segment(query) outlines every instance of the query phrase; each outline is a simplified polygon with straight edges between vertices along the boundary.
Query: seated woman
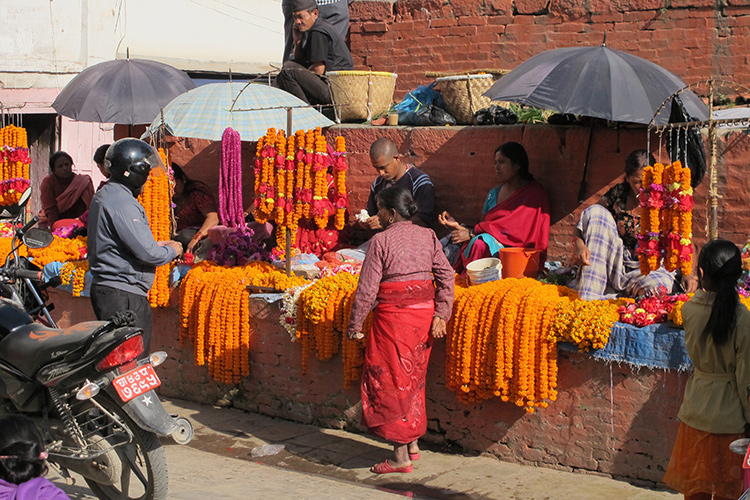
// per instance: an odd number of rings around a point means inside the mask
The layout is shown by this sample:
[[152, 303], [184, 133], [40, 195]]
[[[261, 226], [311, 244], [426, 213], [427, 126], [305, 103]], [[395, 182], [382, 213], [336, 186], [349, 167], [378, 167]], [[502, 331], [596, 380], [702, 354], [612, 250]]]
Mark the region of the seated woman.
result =
[[[637, 196], [640, 191], [643, 168], [655, 164], [655, 157], [645, 150], [635, 150], [625, 160], [625, 179], [607, 191], [598, 203], [584, 210], [574, 233], [574, 263], [579, 264], [578, 279], [575, 286], [582, 300], [598, 300], [610, 295], [626, 295], [632, 297], [651, 294], [663, 286], [671, 293], [675, 276], [663, 268], [651, 272], [646, 276], [641, 275], [635, 250], [640, 229], [640, 210]], [[683, 278], [683, 287], [691, 293], [697, 288], [697, 278], [690, 276]]]
[[489, 192], [484, 205], [482, 221], [472, 229], [462, 225], [445, 212], [438, 216], [439, 222], [451, 230], [451, 239], [454, 244], [462, 245], [455, 267], [458, 272], [463, 272], [467, 263], [486, 257], [497, 256], [500, 249], [506, 247], [517, 247], [532, 248], [543, 251], [540, 266], [545, 262], [549, 236], [550, 221], [548, 196], [543, 186], [535, 181], [529, 170], [528, 156], [523, 146], [515, 141], [500, 145], [495, 152], [495, 170], [500, 184]]
[[63, 151], [57, 151], [50, 157], [49, 166], [51, 174], [43, 179], [40, 188], [40, 193], [44, 224], [53, 229], [74, 225], [82, 225], [77, 219], [87, 211], [94, 193], [93, 183], [89, 175], [77, 174], [72, 171], [74, 163], [71, 156]]
[[208, 230], [219, 223], [217, 208], [215, 200], [208, 186], [202, 182], [191, 179], [185, 174], [181, 167], [172, 162], [175, 184], [173, 198], [175, 206], [176, 229], [177, 233], [172, 240], [180, 242], [186, 252], [192, 252], [196, 244], [207, 235]]

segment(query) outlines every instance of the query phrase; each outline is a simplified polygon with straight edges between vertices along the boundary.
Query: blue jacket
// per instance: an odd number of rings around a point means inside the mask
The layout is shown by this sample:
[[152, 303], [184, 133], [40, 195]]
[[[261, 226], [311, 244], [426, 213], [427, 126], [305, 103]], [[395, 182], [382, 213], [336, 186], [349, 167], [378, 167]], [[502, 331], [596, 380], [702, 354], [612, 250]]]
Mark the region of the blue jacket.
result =
[[88, 222], [88, 259], [93, 284], [102, 285], [143, 296], [147, 295], [153, 283], [156, 267], [168, 263], [177, 256], [173, 248], [159, 245], [153, 238], [145, 211], [127, 187], [115, 182], [108, 182], [94, 195], [89, 209]]

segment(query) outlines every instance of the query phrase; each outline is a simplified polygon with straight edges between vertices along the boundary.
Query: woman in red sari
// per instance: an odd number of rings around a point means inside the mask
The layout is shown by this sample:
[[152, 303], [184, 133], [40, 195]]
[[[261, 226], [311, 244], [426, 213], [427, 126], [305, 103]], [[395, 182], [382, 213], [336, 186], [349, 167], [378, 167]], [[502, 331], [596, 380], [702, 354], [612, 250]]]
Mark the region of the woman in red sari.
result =
[[480, 258], [497, 256], [500, 248], [509, 247], [531, 248], [543, 251], [540, 266], [545, 262], [550, 229], [549, 199], [543, 186], [537, 182], [529, 171], [529, 161], [525, 148], [520, 144], [512, 141], [499, 146], [495, 152], [495, 170], [500, 184], [489, 192], [483, 208], [483, 220], [472, 229], [456, 221], [447, 211], [438, 216], [440, 222], [450, 230], [452, 243], [462, 245], [455, 266], [458, 272], [463, 272], [467, 264]]
[[41, 225], [45, 225], [53, 229], [74, 225], [79, 226], [84, 225], [77, 219], [87, 211], [94, 193], [93, 183], [90, 177], [84, 174], [76, 174], [73, 170], [74, 163], [72, 157], [64, 151], [58, 151], [51, 156], [49, 162], [50, 174], [41, 181], [40, 194], [43, 213]]
[[373, 237], [363, 264], [347, 330], [349, 338], [362, 338], [360, 331], [367, 315], [374, 306], [372, 326], [365, 356], [361, 385], [363, 409], [362, 420], [369, 430], [393, 444], [393, 457], [370, 468], [373, 473], [412, 472], [412, 462], [419, 459], [418, 438], [426, 433], [425, 378], [433, 339], [445, 336], [446, 324], [452, 313], [454, 274], [433, 231], [413, 224], [410, 220], [418, 209], [409, 191], [398, 185], [382, 190], [378, 196], [378, 215], [384, 230]]

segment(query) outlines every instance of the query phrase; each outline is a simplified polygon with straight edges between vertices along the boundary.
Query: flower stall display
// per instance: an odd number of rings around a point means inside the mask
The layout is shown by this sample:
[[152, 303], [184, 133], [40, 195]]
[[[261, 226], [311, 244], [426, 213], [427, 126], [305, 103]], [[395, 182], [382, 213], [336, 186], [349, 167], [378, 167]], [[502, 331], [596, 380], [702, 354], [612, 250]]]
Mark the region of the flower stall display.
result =
[[70, 261], [65, 263], [60, 270], [60, 277], [63, 285], [68, 286], [68, 285], [72, 286], [72, 295], [75, 297], [80, 297], [83, 291], [85, 282], [85, 275], [89, 269], [89, 264], [87, 260], [79, 260], [75, 261]]
[[320, 229], [326, 228], [332, 218], [337, 231], [344, 228], [348, 206], [348, 194], [346, 184], [346, 172], [348, 168], [345, 140], [341, 137], [335, 138], [335, 148], [330, 146], [319, 128], [307, 131], [300, 130], [287, 138], [283, 132], [271, 128], [258, 142], [255, 163], [255, 188], [254, 217], [257, 222], [275, 221], [277, 228], [276, 234], [277, 244], [273, 254], [279, 256], [284, 255], [286, 246], [286, 229], [290, 230], [292, 245], [296, 240], [300, 221], [312, 221]]
[[639, 202], [641, 210], [640, 232], [637, 250], [641, 273], [645, 275], [659, 268], [664, 262], [664, 267], [671, 272], [680, 268], [684, 276], [692, 273], [692, 210], [694, 205], [690, 170], [678, 161], [666, 166], [659, 163], [644, 168]]
[[0, 205], [11, 205], [18, 202], [22, 193], [29, 187], [29, 166], [31, 162], [29, 155], [27, 135], [25, 128], [9, 125], [0, 129]]
[[196, 365], [208, 365], [209, 374], [216, 380], [229, 384], [238, 383], [242, 377], [249, 375], [249, 340], [251, 335], [248, 285], [270, 287], [281, 290], [305, 284], [304, 278], [288, 277], [267, 262], [252, 262], [243, 266], [225, 267], [205, 261], [194, 266], [186, 275], [180, 288], [180, 340], [183, 345], [189, 340], [193, 346]]
[[[141, 204], [145, 209], [151, 231], [156, 241], [168, 241], [171, 237], [172, 225], [171, 198], [173, 181], [167, 170], [160, 168], [155, 168], [150, 171], [149, 176], [138, 199]], [[166, 264], [156, 268], [155, 279], [148, 296], [151, 307], [169, 307], [169, 292], [171, 264]], [[168, 158], [164, 149], [160, 147], [158, 151], [164, 165], [168, 165]]]
[[684, 303], [688, 298], [688, 294], [682, 294], [668, 295], [664, 289], [661, 294], [648, 297], [644, 297], [637, 300], [629, 300], [629, 302], [619, 308], [620, 321], [624, 323], [631, 324], [640, 327], [647, 326], [656, 323], [664, 323], [671, 319], [673, 309], [677, 303]]

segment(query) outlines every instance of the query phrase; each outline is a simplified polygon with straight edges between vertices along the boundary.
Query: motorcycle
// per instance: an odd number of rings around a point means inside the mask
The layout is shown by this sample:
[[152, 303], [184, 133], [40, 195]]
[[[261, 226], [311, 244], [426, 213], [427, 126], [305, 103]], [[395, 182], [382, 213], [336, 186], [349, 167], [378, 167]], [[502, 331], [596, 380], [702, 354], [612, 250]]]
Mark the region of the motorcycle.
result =
[[[44, 248], [52, 243], [53, 237], [50, 232], [33, 227], [36, 217], [21, 227], [23, 208], [31, 193], [27, 189], [12, 215], [15, 232], [11, 242], [11, 251], [0, 270], [0, 413], [18, 413], [33, 418], [46, 438], [49, 463], [72, 485], [71, 471], [81, 475], [97, 497], [103, 500], [125, 499], [162, 500], [167, 498], [168, 478], [165, 453], [157, 436], [170, 436], [179, 444], [187, 444], [193, 438], [193, 428], [186, 418], [169, 416], [154, 390], [161, 384], [154, 368], [167, 360], [166, 352], [144, 353], [143, 330], [133, 326], [134, 314], [130, 311], [123, 312], [110, 321], [88, 321], [62, 329], [57, 328], [42, 297], [45, 284], [41, 271], [31, 269], [18, 252], [22, 244], [30, 248]], [[0, 216], [8, 212], [6, 206]]]

